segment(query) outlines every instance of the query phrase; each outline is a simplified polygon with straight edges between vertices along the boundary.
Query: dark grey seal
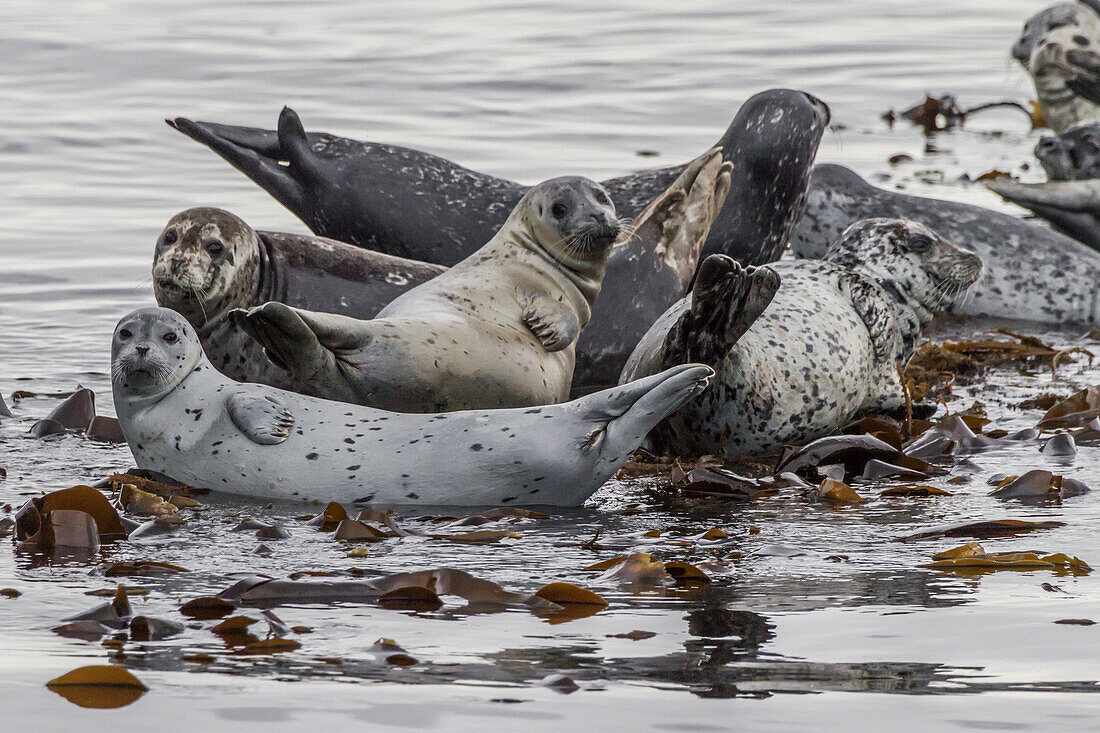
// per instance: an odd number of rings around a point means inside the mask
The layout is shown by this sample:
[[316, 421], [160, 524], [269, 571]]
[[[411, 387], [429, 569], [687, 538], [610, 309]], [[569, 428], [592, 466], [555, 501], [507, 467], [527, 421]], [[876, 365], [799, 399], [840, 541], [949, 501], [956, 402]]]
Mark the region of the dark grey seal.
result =
[[[193, 121], [180, 117], [167, 123], [207, 146], [260, 185], [307, 224], [317, 234], [389, 254], [447, 265], [458, 263], [493, 237], [529, 187], [468, 169], [430, 153], [394, 146], [353, 140], [324, 133], [306, 133], [297, 114], [284, 107], [276, 131]], [[809, 94], [791, 90], [768, 90], [747, 99], [718, 144], [724, 159], [735, 163], [728, 203], [712, 228], [703, 256], [722, 252], [748, 265], [768, 262], [778, 258], [786, 246], [789, 230], [800, 214], [812, 161], [829, 118], [828, 106]], [[602, 182], [620, 216], [633, 218], [684, 171], [685, 164], [672, 167], [642, 171]], [[615, 254], [608, 266], [609, 280], [618, 265]]]
[[983, 277], [949, 311], [957, 314], [1019, 319], [1053, 323], [1077, 323], [1095, 325], [1100, 323], [1100, 303], [1096, 283], [1100, 281], [1100, 254], [1059, 233], [1006, 214], [971, 205], [897, 193], [873, 187], [854, 172], [839, 165], [826, 164], [815, 166], [805, 214], [792, 235], [791, 246], [797, 257], [821, 258], [829, 244], [856, 220], [884, 217], [906, 219], [924, 224], [949, 241], [966, 247], [978, 255], [984, 265]]

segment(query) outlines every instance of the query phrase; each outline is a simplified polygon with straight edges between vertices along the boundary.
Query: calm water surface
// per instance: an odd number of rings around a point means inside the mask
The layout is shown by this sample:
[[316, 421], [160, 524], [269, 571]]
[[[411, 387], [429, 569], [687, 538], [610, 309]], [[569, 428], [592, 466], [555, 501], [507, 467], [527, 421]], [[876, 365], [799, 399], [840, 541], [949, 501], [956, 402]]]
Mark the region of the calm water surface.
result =
[[[751, 506], [669, 506], [650, 482], [611, 483], [584, 508], [521, 526], [522, 539], [473, 548], [412, 538], [372, 545], [370, 558], [350, 559], [336, 542], [294, 520], [303, 508], [219, 497], [170, 540], [116, 545], [105, 556], [175, 562], [192, 571], [175, 579], [135, 579], [152, 593], [135, 611], [177, 619], [181, 601], [229, 586], [234, 572], [348, 568], [390, 571], [451, 565], [527, 593], [556, 579], [592, 586], [612, 602], [596, 616], [555, 626], [525, 612], [474, 614], [453, 603], [423, 617], [366, 605], [286, 606], [277, 611], [287, 623], [313, 627], [297, 652], [259, 661], [232, 658], [204, 623], [169, 641], [126, 645], [123, 660], [152, 690], [136, 703], [116, 711], [83, 711], [45, 689], [43, 682], [74, 667], [107, 660], [107, 649], [50, 633], [57, 621], [96, 602], [83, 592], [111, 585], [94, 562], [45, 566], [0, 550], [0, 584], [24, 595], [0, 602], [0, 698], [7, 730], [140, 728], [155, 716], [174, 728], [294, 730], [365, 723], [394, 729], [591, 726], [657, 730], [930, 729], [1095, 730], [1100, 628], [1052, 624], [1066, 617], [1100, 619], [1097, 580], [1031, 572], [960, 578], [918, 568], [953, 539], [900, 544], [888, 540], [939, 522], [1005, 517], [1061, 519], [1061, 530], [987, 543], [987, 548], [1061, 550], [1100, 564], [1100, 492], [1037, 509], [986, 497], [988, 475], [1045, 466], [1100, 487], [1096, 447], [1057, 464], [1030, 445], [976, 455], [970, 481], [941, 499], [872, 502], [859, 508], [830, 510], [786, 494]], [[824, 139], [818, 160], [844, 163], [883, 185], [999, 207], [993, 195], [958, 182], [995, 168], [1021, 171], [1036, 137], [1020, 113], [1000, 110], [930, 142], [906, 125], [890, 129], [879, 115], [917, 103], [925, 92], [957, 94], [963, 105], [1031, 96], [1030, 83], [1007, 54], [1018, 27], [1042, 4], [1017, 0], [702, 2], [157, 2], [106, 0], [81, 3], [0, 0], [0, 212], [0, 391], [60, 392], [82, 384], [97, 390], [101, 412], [109, 413], [108, 336], [120, 315], [152, 301], [149, 270], [154, 237], [173, 212], [195, 205], [221, 205], [262, 228], [306, 231], [294, 217], [213, 154], [163, 125], [171, 115], [272, 127], [282, 104], [294, 106], [309, 128], [426, 149], [474, 168], [529, 182], [571, 172], [598, 178], [689, 159], [716, 140], [746, 96], [774, 85], [806, 89], [830, 103], [837, 128]], [[0, 504], [98, 478], [130, 463], [126, 448], [97, 446], [77, 436], [34, 442], [23, 435], [57, 400], [23, 399], [0, 428]], [[581, 567], [632, 548], [700, 561], [709, 551], [641, 537], [652, 528], [688, 536], [717, 525], [733, 538], [720, 552], [743, 551], [708, 589], [691, 593], [597, 586]], [[1001, 427], [1032, 426], [1041, 413], [1014, 409], [1020, 399], [1100, 382], [1100, 368], [1080, 362], [1050, 373], [1001, 370], [983, 388], [959, 392], [954, 409], [980, 398]], [[294, 534], [262, 558], [251, 535], [228, 532], [241, 515], [281, 520]], [[399, 670], [375, 663], [368, 648], [379, 637], [395, 638], [420, 664]], [[556, 672], [570, 675], [581, 689], [567, 696], [536, 683]], [[749, 554], [775, 543], [800, 548], [806, 554], [788, 558]], [[182, 655], [203, 652], [218, 657], [208, 668], [184, 662]], [[1046, 335], [1064, 346], [1081, 342], [1081, 333], [1066, 330]], [[657, 633], [639, 642], [611, 636], [635, 629]], [[602, 550], [576, 547], [600, 529]], [[897, 152], [914, 158], [896, 168], [886, 163]], [[340, 656], [339, 668], [316, 660]]]

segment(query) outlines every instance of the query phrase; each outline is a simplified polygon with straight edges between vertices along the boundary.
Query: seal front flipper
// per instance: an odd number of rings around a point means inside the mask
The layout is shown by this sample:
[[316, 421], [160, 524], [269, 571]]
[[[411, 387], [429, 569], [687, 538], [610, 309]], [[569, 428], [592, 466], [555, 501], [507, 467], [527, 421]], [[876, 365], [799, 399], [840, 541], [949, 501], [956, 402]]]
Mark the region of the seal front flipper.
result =
[[634, 220], [632, 239], [657, 243], [654, 251], [676, 274], [684, 290], [688, 287], [695, 272], [699, 257], [710, 231], [711, 226], [721, 210], [729, 191], [732, 163], [723, 162], [721, 148], [713, 148], [689, 163], [673, 184], [649, 204]]
[[270, 150], [269, 144], [255, 147], [235, 141], [226, 135], [220, 134], [219, 129], [229, 127], [209, 123], [195, 122], [185, 118], [165, 120], [170, 126], [208, 147], [267, 191], [281, 203], [297, 215], [305, 212], [305, 191], [288, 168], [279, 164], [278, 159], [282, 157], [279, 152]]
[[226, 410], [233, 424], [252, 442], [263, 445], [273, 445], [283, 442], [289, 435], [294, 423], [293, 413], [269, 390], [259, 386], [243, 385], [226, 399]]
[[693, 362], [716, 365], [727, 355], [732, 347], [760, 316], [771, 302], [780, 286], [780, 277], [769, 267], [743, 267], [736, 261], [725, 255], [716, 254], [707, 257], [701, 265], [691, 295], [691, 306], [670, 329], [663, 348], [663, 360], [665, 365]]
[[903, 358], [908, 347], [903, 342], [902, 332], [920, 334], [920, 322], [905, 324], [906, 328], [900, 329], [894, 311], [888, 306], [881, 287], [857, 273], [846, 273], [841, 276], [841, 284], [849, 298], [854, 309], [868, 330], [876, 361], [882, 364], [889, 364]]
[[535, 296], [527, 300], [522, 317], [522, 321], [542, 344], [547, 352], [555, 352], [566, 348], [575, 341], [581, 330], [579, 319], [575, 311], [546, 296]]

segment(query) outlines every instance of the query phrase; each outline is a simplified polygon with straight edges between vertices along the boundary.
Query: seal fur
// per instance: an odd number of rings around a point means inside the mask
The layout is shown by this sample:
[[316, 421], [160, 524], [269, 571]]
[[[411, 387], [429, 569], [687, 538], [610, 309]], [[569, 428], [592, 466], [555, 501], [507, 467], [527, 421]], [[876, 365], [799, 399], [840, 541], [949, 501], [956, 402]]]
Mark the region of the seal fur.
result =
[[704, 261], [693, 293], [654, 324], [631, 357], [620, 379], [625, 382], [689, 359], [699, 359], [716, 368], [715, 384], [707, 393], [669, 418], [663, 434], [675, 452], [699, 454], [722, 452], [731, 458], [768, 452], [786, 444], [800, 444], [819, 437], [865, 411], [891, 409], [903, 403], [898, 370], [911, 356], [922, 328], [936, 312], [970, 286], [982, 271], [978, 257], [958, 249], [917, 222], [876, 218], [853, 224], [831, 245], [822, 260], [785, 260], [764, 268], [744, 270], [731, 260], [712, 257]]
[[192, 326], [175, 311], [155, 307], [138, 310], [121, 319], [113, 335], [111, 368], [115, 410], [138, 467], [161, 472], [190, 485], [269, 499], [313, 500], [368, 503], [374, 505], [579, 505], [613, 475], [644, 438], [651, 427], [703, 390], [713, 372], [706, 366], [689, 365], [561, 405], [511, 410], [464, 412], [435, 415], [399, 414], [318, 399], [262, 385], [241, 384], [218, 373], [206, 358]]

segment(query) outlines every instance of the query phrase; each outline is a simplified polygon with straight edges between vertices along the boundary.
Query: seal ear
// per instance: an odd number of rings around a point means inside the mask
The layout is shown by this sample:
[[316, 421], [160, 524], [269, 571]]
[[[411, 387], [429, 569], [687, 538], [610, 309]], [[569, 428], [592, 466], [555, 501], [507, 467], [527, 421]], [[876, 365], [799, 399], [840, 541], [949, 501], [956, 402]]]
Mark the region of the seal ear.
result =
[[294, 423], [294, 417], [290, 412], [269, 389], [258, 385], [244, 385], [226, 399], [226, 410], [233, 424], [251, 441], [263, 445], [274, 445], [286, 440]]
[[664, 361], [666, 365], [698, 362], [714, 366], [725, 357], [736, 342], [760, 316], [771, 302], [780, 286], [780, 277], [768, 267], [743, 267], [729, 256], [716, 254], [707, 257], [700, 266], [692, 292], [691, 307], [670, 330], [664, 345]]

